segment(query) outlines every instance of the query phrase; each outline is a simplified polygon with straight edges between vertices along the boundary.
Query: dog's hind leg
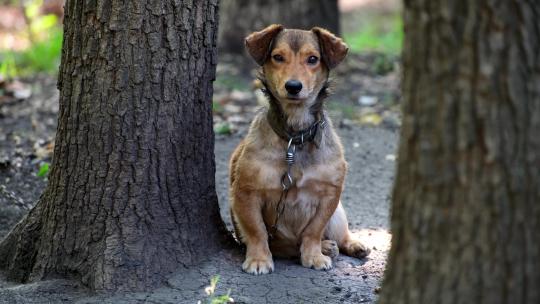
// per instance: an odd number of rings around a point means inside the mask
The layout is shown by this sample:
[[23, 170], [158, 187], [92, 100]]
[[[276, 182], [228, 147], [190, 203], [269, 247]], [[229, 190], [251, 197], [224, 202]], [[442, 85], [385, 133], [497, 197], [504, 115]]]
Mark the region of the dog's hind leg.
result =
[[339, 253], [339, 249], [337, 243], [333, 240], [324, 240], [321, 242], [322, 252], [323, 254], [331, 258], [333, 258], [337, 257]]
[[363, 258], [370, 254], [370, 249], [366, 246], [356, 237], [349, 231], [347, 218], [343, 207], [341, 201], [328, 223], [324, 235], [325, 239], [334, 240], [336, 241], [340, 251], [341, 252], [349, 256], [359, 258]]

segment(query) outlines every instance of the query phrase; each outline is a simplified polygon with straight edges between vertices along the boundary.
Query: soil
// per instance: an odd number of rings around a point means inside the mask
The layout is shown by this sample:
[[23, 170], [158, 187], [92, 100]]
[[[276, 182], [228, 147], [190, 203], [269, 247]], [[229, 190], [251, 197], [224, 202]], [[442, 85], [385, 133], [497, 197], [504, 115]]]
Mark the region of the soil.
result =
[[[255, 276], [243, 273], [241, 269], [243, 253], [233, 251], [218, 252], [196, 268], [182, 269], [162, 287], [147, 293], [95, 294], [72, 281], [62, 280], [51, 280], [26, 284], [18, 284], [6, 281], [0, 275], [0, 303], [195, 303], [206, 298], [204, 290], [212, 276], [220, 275], [216, 294], [225, 294], [229, 288], [236, 303], [373, 303], [377, 297], [376, 291], [381, 281], [390, 242], [389, 225], [389, 201], [394, 172], [399, 123], [399, 113], [395, 111], [398, 95], [397, 69], [385, 75], [378, 75], [371, 70], [372, 57], [358, 56], [337, 71], [336, 78], [342, 79], [328, 105], [335, 125], [345, 147], [349, 170], [342, 201], [347, 212], [351, 228], [373, 250], [368, 258], [360, 260], [340, 255], [334, 261], [334, 268], [328, 271], [317, 271], [302, 267], [297, 260], [276, 260], [274, 274]], [[40, 76], [22, 81], [23, 89], [31, 89], [32, 94], [29, 98], [19, 99], [9, 95], [0, 96], [0, 240], [38, 199], [47, 182], [46, 177], [37, 176], [41, 166], [51, 162], [58, 109], [58, 94], [54, 77]], [[214, 104], [218, 105], [214, 117], [216, 124], [227, 123], [231, 129], [226, 132], [217, 132], [215, 144], [216, 168], [216, 186], [223, 217], [229, 228], [231, 227], [227, 204], [228, 196], [228, 159], [235, 146], [245, 134], [250, 120], [257, 106], [257, 95], [249, 84], [252, 73], [234, 69], [239, 64], [233, 59], [218, 67]], [[359, 106], [357, 100], [362, 95], [376, 96], [379, 100], [392, 96], [389, 100], [369, 106]], [[364, 115], [375, 115], [382, 117], [382, 121], [362, 120]]]

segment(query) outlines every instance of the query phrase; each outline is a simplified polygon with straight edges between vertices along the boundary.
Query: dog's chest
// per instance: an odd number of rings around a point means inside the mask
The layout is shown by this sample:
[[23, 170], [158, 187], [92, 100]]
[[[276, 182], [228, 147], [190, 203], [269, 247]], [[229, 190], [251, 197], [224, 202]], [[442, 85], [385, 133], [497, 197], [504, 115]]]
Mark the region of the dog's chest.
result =
[[[342, 159], [339, 155], [329, 154], [319, 148], [307, 146], [296, 151], [295, 160], [290, 172], [293, 181], [293, 185], [288, 192], [283, 203], [284, 211], [278, 222], [278, 233], [281, 237], [295, 242], [316, 213], [320, 204], [330, 199], [327, 194], [335, 192], [336, 187], [341, 187], [345, 171]], [[258, 178], [256, 184], [262, 186], [263, 195], [265, 202], [264, 220], [268, 227], [273, 226], [276, 216], [276, 211], [280, 198], [283, 194], [282, 180], [287, 171], [287, 163], [285, 159], [285, 151], [266, 150], [266, 154], [274, 157], [261, 157], [259, 163]], [[279, 155], [283, 157], [275, 157]]]
[[[288, 191], [283, 204], [284, 210], [279, 219], [277, 227], [279, 237], [293, 242], [297, 241], [301, 233], [313, 217], [317, 211], [322, 198], [321, 192], [325, 192], [325, 187], [328, 187], [325, 181], [320, 180], [321, 176], [317, 167], [313, 168], [304, 168], [301, 172], [294, 174], [295, 178], [294, 186]], [[276, 215], [276, 211], [280, 197], [275, 196], [270, 200], [266, 204], [265, 220], [268, 226], [272, 226]]]

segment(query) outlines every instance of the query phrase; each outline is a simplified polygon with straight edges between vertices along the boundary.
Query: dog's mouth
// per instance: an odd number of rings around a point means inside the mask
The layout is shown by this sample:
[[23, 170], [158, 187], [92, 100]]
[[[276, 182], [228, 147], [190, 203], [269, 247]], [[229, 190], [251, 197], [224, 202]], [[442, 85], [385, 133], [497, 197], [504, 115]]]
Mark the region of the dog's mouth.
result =
[[286, 97], [286, 98], [289, 102], [296, 103], [300, 103], [305, 100], [305, 98], [301, 98], [301, 97], [297, 95], [293, 95], [289, 94]]

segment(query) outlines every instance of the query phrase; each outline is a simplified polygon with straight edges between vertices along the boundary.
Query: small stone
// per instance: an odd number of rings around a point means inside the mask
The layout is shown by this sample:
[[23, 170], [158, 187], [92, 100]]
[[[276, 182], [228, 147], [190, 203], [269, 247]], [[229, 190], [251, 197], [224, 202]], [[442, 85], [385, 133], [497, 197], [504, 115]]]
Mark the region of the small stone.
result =
[[238, 90], [233, 90], [230, 95], [230, 97], [232, 100], [241, 101], [248, 101], [252, 99], [252, 94], [249, 92], [242, 91]]
[[227, 120], [231, 123], [238, 124], [249, 123], [249, 120], [244, 116], [246, 115], [233, 115], [227, 118]]
[[382, 287], [379, 286], [375, 287], [374, 292], [375, 294], [379, 294], [381, 290], [381, 288]]
[[19, 99], [20, 100], [29, 98], [32, 94], [32, 92], [29, 85], [26, 84], [16, 80], [7, 84], [5, 87], [5, 91], [11, 94], [15, 99]]
[[339, 127], [341, 128], [345, 128], [349, 129], [350, 128], [354, 125], [354, 121], [345, 118], [341, 120], [340, 123]]
[[371, 106], [375, 105], [378, 101], [377, 97], [373, 96], [360, 96], [358, 100], [358, 101], [361, 106]]
[[389, 154], [385, 156], [385, 159], [388, 161], [394, 161], [396, 160], [396, 156], [393, 154]]
[[401, 125], [401, 120], [398, 114], [390, 111], [385, 111], [382, 116], [383, 117], [382, 122], [383, 126], [393, 130], [399, 129]]
[[242, 107], [237, 105], [231, 104], [227, 104], [224, 106], [224, 110], [227, 112], [234, 113], [240, 113], [242, 111]]

